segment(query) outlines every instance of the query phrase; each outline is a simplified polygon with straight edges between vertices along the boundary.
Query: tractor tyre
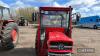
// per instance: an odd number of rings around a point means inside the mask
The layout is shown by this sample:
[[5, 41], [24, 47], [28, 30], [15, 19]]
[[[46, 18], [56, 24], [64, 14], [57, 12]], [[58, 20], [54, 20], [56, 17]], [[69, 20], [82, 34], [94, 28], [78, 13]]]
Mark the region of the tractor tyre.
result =
[[18, 27], [16, 23], [12, 22], [8, 23], [4, 28], [3, 35], [3, 39], [1, 40], [2, 46], [2, 48], [7, 49], [11, 49], [15, 47], [18, 42], [19, 36], [19, 32], [18, 34], [19, 30], [18, 32]]
[[95, 25], [92, 27], [95, 29], [99, 28]]

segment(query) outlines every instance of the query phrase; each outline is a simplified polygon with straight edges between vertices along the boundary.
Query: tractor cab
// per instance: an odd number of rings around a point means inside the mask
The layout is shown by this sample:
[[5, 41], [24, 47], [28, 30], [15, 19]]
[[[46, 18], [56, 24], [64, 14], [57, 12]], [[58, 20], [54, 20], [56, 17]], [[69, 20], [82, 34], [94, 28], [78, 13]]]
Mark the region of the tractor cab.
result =
[[72, 9], [71, 7], [67, 8], [59, 7], [40, 7], [40, 13], [39, 26], [37, 31], [36, 42], [36, 52], [38, 56], [46, 56], [44, 55], [49, 56], [53, 56], [51, 55], [56, 56], [57, 54], [57, 56], [62, 54], [63, 55], [71, 55], [72, 51], [73, 41], [71, 38], [71, 28], [72, 30], [71, 23], [71, 13]]
[[12, 17], [10, 13], [10, 9], [6, 7], [2, 6], [0, 6], [0, 23], [3, 23], [5, 25], [10, 22], [14, 22], [14, 20], [12, 20]]
[[0, 20], [11, 20], [12, 17], [10, 13], [10, 9], [6, 7], [0, 6]]
[[14, 20], [13, 19], [10, 13], [10, 9], [6, 7], [2, 6], [0, 6], [0, 47], [2, 47], [4, 49], [10, 49], [14, 48], [17, 42], [19, 36], [18, 33], [18, 27]]
[[14, 20], [10, 20], [10, 13], [9, 8], [2, 6], [0, 6], [0, 35], [1, 33], [2, 27], [4, 26], [9, 22], [10, 22]]

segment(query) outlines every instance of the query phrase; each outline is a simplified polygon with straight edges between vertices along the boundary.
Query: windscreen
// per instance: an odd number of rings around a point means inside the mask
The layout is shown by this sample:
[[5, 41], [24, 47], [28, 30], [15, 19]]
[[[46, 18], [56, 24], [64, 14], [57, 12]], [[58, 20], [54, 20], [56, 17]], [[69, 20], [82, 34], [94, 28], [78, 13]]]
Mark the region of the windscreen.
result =
[[3, 15], [2, 19], [5, 20], [12, 19], [10, 17], [9, 10], [5, 8], [4, 10], [3, 8]]
[[3, 20], [7, 20], [12, 19], [10, 17], [10, 13], [8, 8], [0, 8], [0, 19]]
[[68, 27], [69, 21], [69, 13], [64, 11], [41, 11], [41, 23], [43, 27]]

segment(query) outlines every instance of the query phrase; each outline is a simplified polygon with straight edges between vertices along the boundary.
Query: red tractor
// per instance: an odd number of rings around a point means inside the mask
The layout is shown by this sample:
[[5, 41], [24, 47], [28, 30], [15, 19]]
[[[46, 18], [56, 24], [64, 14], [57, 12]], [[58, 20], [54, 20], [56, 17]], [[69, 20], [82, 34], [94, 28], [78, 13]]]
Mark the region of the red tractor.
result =
[[35, 47], [36, 51], [36, 55], [39, 56], [71, 56], [73, 52], [73, 41], [71, 37], [72, 27], [72, 22], [71, 15], [72, 9], [70, 5], [68, 8], [58, 7], [41, 7], [39, 8], [40, 12], [39, 18], [40, 17], [38, 21], [39, 24], [36, 37], [36, 42], [35, 46], [36, 45]]
[[14, 47], [17, 43], [18, 38], [19, 36], [18, 31], [18, 27], [14, 20], [13, 19], [12, 15], [11, 17], [10, 9], [2, 6], [0, 6], [0, 47], [2, 47], [2, 49], [10, 49], [14, 48]]

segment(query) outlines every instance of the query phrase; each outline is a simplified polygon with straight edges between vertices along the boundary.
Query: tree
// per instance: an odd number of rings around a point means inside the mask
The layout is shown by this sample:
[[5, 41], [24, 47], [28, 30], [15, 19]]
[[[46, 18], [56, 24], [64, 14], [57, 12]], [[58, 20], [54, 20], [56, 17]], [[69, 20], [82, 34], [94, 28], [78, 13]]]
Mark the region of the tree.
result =
[[29, 7], [25, 8], [20, 8], [16, 11], [18, 16], [18, 17], [22, 17], [20, 16], [25, 17], [25, 19], [29, 20], [27, 21], [32, 21], [32, 16], [33, 12], [37, 12], [37, 9], [36, 11], [34, 7]]

